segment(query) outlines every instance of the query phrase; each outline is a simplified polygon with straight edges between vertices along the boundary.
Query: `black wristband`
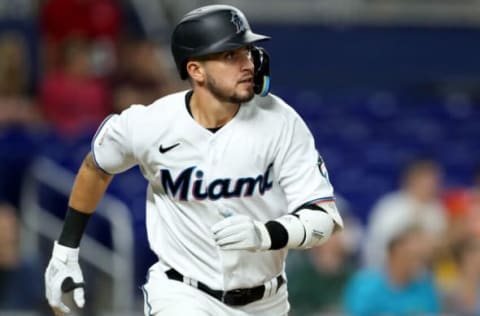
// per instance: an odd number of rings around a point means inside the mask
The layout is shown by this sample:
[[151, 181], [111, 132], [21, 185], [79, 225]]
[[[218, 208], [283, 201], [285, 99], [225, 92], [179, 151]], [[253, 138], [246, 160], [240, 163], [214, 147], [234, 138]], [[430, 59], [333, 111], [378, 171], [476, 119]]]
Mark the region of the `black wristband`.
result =
[[277, 250], [282, 248], [286, 246], [288, 242], [288, 232], [282, 224], [276, 221], [270, 221], [265, 224], [265, 225], [270, 236], [271, 241], [271, 245], [270, 249], [273, 250]]
[[74, 248], [78, 248], [83, 234], [91, 214], [84, 213], [77, 210], [69, 206], [66, 214], [62, 231], [58, 240], [58, 243], [64, 246]]

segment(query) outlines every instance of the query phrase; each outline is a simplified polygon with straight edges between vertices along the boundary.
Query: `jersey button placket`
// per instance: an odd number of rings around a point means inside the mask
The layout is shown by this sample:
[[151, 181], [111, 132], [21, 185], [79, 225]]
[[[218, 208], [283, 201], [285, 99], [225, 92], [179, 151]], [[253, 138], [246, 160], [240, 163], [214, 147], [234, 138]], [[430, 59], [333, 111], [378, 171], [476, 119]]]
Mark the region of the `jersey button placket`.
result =
[[[207, 157], [209, 173], [208, 185], [214, 181], [219, 178], [223, 178], [226, 176], [222, 172], [221, 168], [219, 165], [221, 158], [217, 156], [219, 156], [218, 139], [215, 138], [210, 141], [208, 149]], [[213, 201], [212, 206], [215, 205], [219, 214], [224, 214], [225, 210], [226, 211], [223, 203], [222, 198]]]
[[212, 173], [215, 173], [215, 166], [218, 162], [217, 153], [216, 146], [217, 148], [217, 141], [216, 139], [212, 139], [210, 143], [209, 149], [208, 152], [208, 161], [210, 166], [210, 170], [212, 170]]
[[208, 162], [211, 164], [209, 165], [213, 168], [210, 170], [215, 170], [215, 165], [217, 162], [217, 152], [216, 147], [217, 141], [214, 139], [212, 139], [212, 141], [210, 143]]
[[207, 183], [206, 181], [207, 186], [217, 178], [216, 157], [216, 143], [217, 143], [215, 139], [210, 140], [210, 141], [208, 145], [206, 161], [207, 162], [208, 174]]
[[[217, 147], [217, 142], [219, 141], [214, 138], [210, 140], [207, 153], [207, 160], [208, 164], [209, 176], [208, 182], [209, 184], [219, 177], [218, 173], [219, 169], [217, 155], [218, 152]], [[221, 266], [220, 270], [223, 270], [222, 281], [224, 285], [226, 284], [228, 279], [231, 278], [229, 271], [225, 271], [224, 255], [221, 249], [217, 248], [219, 256], [219, 263]], [[224, 207], [221, 199], [218, 200], [212, 201], [212, 207], [215, 207], [219, 215], [223, 214], [224, 210], [223, 209]]]

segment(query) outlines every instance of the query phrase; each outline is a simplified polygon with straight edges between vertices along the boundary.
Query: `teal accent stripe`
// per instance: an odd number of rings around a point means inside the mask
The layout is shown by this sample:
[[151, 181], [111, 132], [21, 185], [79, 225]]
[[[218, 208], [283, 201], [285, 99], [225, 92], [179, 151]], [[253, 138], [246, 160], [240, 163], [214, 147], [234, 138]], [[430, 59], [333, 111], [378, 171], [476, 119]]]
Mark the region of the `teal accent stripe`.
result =
[[327, 197], [315, 199], [307, 202], [303, 205], [309, 204], [313, 204], [319, 202], [334, 202], [336, 200], [335, 197], [331, 196], [332, 197]]
[[270, 77], [268, 76], [264, 76], [263, 84], [262, 89], [260, 93], [261, 96], [267, 96], [270, 90]]

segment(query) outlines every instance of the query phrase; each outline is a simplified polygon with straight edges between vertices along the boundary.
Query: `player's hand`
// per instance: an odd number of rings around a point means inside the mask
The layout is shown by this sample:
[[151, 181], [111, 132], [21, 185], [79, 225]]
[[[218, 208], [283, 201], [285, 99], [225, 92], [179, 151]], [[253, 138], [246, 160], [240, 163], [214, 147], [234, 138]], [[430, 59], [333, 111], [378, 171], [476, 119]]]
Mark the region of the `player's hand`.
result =
[[73, 295], [74, 301], [78, 307], [82, 308], [85, 302], [84, 295], [84, 289], [83, 276], [78, 262], [79, 248], [72, 248], [61, 245], [55, 241], [52, 256], [45, 273], [45, 281], [46, 297], [50, 305], [54, 311], [55, 315], [64, 315], [64, 313], [70, 313], [70, 308], [65, 305], [62, 301], [62, 293], [73, 291]]
[[212, 231], [217, 245], [223, 250], [266, 250], [270, 248], [271, 244], [270, 236], [264, 224], [254, 220], [248, 216], [244, 215], [233, 215], [222, 220], [214, 225], [213, 224]]

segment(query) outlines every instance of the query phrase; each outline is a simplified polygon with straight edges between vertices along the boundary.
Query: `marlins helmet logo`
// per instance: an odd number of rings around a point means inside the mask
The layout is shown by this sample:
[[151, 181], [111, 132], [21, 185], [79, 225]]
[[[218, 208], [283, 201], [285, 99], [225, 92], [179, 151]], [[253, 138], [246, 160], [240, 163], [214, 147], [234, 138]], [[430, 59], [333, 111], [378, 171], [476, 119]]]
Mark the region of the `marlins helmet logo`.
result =
[[246, 29], [245, 25], [243, 21], [238, 15], [235, 11], [231, 11], [231, 20], [230, 20], [235, 27], [236, 28], [236, 32], [237, 34], [242, 32]]

